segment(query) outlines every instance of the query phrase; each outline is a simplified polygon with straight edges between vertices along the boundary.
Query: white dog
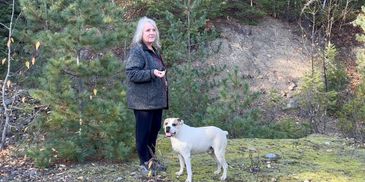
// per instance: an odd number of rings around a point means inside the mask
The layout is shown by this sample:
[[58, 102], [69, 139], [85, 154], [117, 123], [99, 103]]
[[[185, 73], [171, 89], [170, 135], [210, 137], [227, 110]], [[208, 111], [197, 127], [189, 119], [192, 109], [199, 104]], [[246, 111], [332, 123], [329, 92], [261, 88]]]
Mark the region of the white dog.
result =
[[225, 181], [227, 174], [227, 170], [228, 166], [225, 159], [225, 150], [227, 143], [227, 136], [228, 132], [224, 131], [219, 128], [212, 126], [194, 128], [184, 124], [184, 121], [178, 118], [167, 118], [164, 122], [164, 128], [166, 137], [170, 137], [173, 150], [179, 154], [180, 170], [175, 174], [179, 176], [182, 175], [184, 168], [184, 163], [186, 164], [187, 176], [186, 182], [192, 182], [191, 158], [191, 154], [197, 153], [208, 152], [214, 157], [217, 163], [218, 167], [214, 173], [218, 175], [221, 171], [222, 166], [223, 168], [223, 173], [220, 179]]

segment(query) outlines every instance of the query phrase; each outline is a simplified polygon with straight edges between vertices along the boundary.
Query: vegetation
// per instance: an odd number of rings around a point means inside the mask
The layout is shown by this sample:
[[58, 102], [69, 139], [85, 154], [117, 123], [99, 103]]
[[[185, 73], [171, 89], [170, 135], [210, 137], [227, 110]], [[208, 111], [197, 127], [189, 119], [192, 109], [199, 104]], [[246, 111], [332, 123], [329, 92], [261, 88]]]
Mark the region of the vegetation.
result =
[[[364, 169], [365, 161], [363, 157], [365, 154], [365, 148], [358, 149], [352, 140], [336, 137], [332, 137], [320, 135], [312, 135], [299, 139], [259, 139], [255, 138], [229, 139], [226, 155], [226, 159], [229, 164], [227, 181], [284, 181], [288, 182], [309, 181], [348, 181], [361, 182], [365, 180]], [[130, 182], [141, 181], [140, 176], [136, 175], [135, 171], [139, 161], [134, 161], [119, 163], [87, 163], [64, 167], [60, 164], [59, 167], [48, 169], [46, 175], [33, 178], [39, 181], [55, 181], [61, 179], [69, 181], [85, 179], [91, 181], [121, 181]], [[158, 139], [158, 153], [157, 157], [168, 167], [166, 172], [162, 172], [157, 176], [141, 179], [144, 181], [152, 180], [182, 182], [186, 180], [186, 171], [182, 176], [177, 178], [175, 174], [179, 168], [178, 156], [172, 151], [169, 139], [162, 136]], [[193, 180], [210, 182], [219, 181], [219, 175], [212, 174], [216, 169], [216, 165], [213, 158], [207, 154], [192, 155], [192, 160]], [[271, 153], [280, 155], [279, 159], [275, 161], [267, 160], [264, 156]]]
[[[83, 161], [87, 159], [105, 158], [110, 159], [124, 159], [131, 154], [132, 142], [132, 124], [125, 103], [125, 89], [121, 83], [124, 79], [123, 66], [112, 50], [121, 44], [130, 35], [123, 22], [118, 19], [124, 13], [111, 3], [107, 1], [60, 1], [54, 4], [47, 1], [38, 2], [22, 0], [23, 12], [29, 27], [28, 31], [21, 35], [30, 39], [39, 41], [43, 44], [39, 59], [40, 67], [38, 71], [37, 84], [34, 89], [30, 89], [30, 95], [48, 107], [51, 111], [40, 116], [32, 129], [41, 129], [44, 133], [45, 141], [30, 148], [29, 155], [35, 159], [37, 165], [46, 166], [59, 159]], [[94, 11], [94, 7], [100, 7], [100, 11]]]
[[[46, 0], [19, 0], [14, 10], [19, 17], [11, 21], [9, 14], [13, 9], [6, 2], [1, 2], [1, 27], [13, 21], [15, 26], [11, 38], [7, 37], [9, 32], [1, 30], [0, 59], [7, 56], [6, 48], [9, 41], [13, 40], [11, 60], [14, 60], [10, 73], [13, 81], [19, 84], [39, 105], [29, 109], [40, 113], [32, 117], [27, 130], [32, 136], [28, 152], [38, 166], [45, 167], [57, 161], [82, 161], [93, 159], [127, 160], [134, 150], [132, 113], [126, 108], [125, 100], [124, 67], [120, 60], [125, 58], [135, 22], [140, 16], [147, 15], [157, 20], [160, 29], [163, 48], [163, 56], [169, 68], [170, 108], [165, 116], [183, 116], [192, 126], [215, 125], [229, 131], [231, 138], [251, 137], [272, 138], [300, 138], [312, 133], [323, 133], [332, 119], [339, 118], [338, 127], [344, 135], [364, 141], [365, 135], [364, 124], [365, 112], [364, 105], [365, 83], [363, 79], [354, 92], [347, 94], [350, 82], [335, 45], [332, 40], [334, 29], [340, 29], [356, 18], [355, 24], [364, 29], [364, 10], [359, 15], [360, 1], [341, 0], [321, 1], [259, 0], [255, 1], [213, 0], [147, 1], [113, 0], [62, 0], [57, 2]], [[312, 58], [312, 71], [304, 78], [305, 84], [297, 95], [304, 120], [300, 122], [290, 117], [285, 117], [276, 122], [265, 121], [260, 110], [253, 107], [260, 95], [252, 91], [245, 79], [238, 74], [238, 70], [219, 80], [214, 77], [226, 67], [201, 66], [209, 52], [206, 48], [209, 42], [220, 35], [210, 23], [217, 19], [237, 20], [241, 23], [256, 24], [263, 17], [268, 15], [290, 21], [301, 21], [303, 36], [308, 37]], [[364, 53], [360, 52], [358, 59], [358, 72], [364, 77]], [[4, 95], [17, 95], [8, 88], [1, 92]], [[0, 125], [2, 129], [7, 129], [11, 125], [1, 121]], [[1, 64], [0, 69], [2, 78], [7, 65]], [[364, 35], [360, 35], [358, 40], [364, 40]], [[5, 96], [1, 100], [5, 104]]]
[[[227, 161], [230, 167], [228, 170], [228, 181], [242, 181], [243, 179], [249, 181], [286, 181], [290, 182], [299, 181], [355, 181], [359, 182], [365, 180], [362, 174], [364, 170], [360, 167], [364, 165], [365, 160], [355, 160], [356, 156], [361, 156], [365, 152], [364, 149], [355, 150], [350, 144], [352, 141], [339, 138], [334, 138], [318, 135], [311, 135], [300, 139], [282, 139], [278, 140], [250, 138], [246, 139], [233, 139], [229, 141], [226, 156]], [[210, 155], [202, 154], [192, 157], [193, 179], [197, 181], [217, 181], [219, 176], [212, 173], [216, 168], [216, 164]], [[178, 158], [171, 150], [169, 141], [165, 138], [160, 140], [161, 152], [169, 167], [167, 173], [168, 179], [180, 181], [184, 181], [186, 174], [177, 179], [174, 174], [179, 168]], [[265, 155], [273, 152], [281, 157], [276, 161], [268, 160]], [[259, 171], [257, 173], [253, 172], [255, 169]]]
[[[365, 74], [365, 50], [361, 49], [358, 53], [357, 62], [357, 69], [361, 76], [361, 81], [357, 86], [353, 97], [344, 104], [341, 111], [339, 113], [339, 117], [340, 121], [339, 123], [339, 127], [344, 134], [349, 137], [357, 138], [363, 142], [365, 141], [365, 103], [365, 78], [364, 80]], [[354, 22], [354, 24], [360, 27], [365, 31], [365, 9], [363, 6], [362, 12], [357, 18]], [[358, 36], [358, 40], [364, 43], [365, 35], [363, 34]]]

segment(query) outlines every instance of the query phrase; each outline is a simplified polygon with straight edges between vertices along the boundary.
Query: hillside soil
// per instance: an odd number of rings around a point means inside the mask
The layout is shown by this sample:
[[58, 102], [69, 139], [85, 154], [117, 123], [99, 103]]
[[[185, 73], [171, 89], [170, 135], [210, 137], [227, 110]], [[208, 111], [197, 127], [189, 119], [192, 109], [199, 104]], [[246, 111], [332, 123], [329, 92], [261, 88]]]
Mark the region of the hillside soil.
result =
[[299, 27], [285, 23], [273, 18], [266, 17], [256, 26], [242, 25], [234, 21], [222, 20], [218, 20], [214, 23], [216, 28], [220, 33], [220, 37], [211, 43], [210, 48], [211, 52], [207, 62], [211, 65], [227, 65], [226, 72], [230, 72], [237, 68], [242, 76], [248, 80], [252, 89], [266, 93], [273, 90], [287, 91], [291, 83], [297, 84], [306, 72], [310, 71], [311, 67], [311, 59], [306, 40], [299, 36], [300, 32]]

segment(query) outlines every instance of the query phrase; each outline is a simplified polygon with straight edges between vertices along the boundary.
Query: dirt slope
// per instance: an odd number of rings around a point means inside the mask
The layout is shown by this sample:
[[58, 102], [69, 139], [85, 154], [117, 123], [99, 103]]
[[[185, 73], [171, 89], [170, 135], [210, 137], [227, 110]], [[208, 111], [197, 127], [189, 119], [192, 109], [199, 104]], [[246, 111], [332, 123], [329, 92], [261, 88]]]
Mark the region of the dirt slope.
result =
[[309, 54], [306, 50], [301, 38], [298, 34], [299, 29], [294, 29], [297, 33], [294, 33], [292, 29], [294, 27], [275, 19], [267, 17], [256, 26], [245, 25], [241, 25], [231, 20], [220, 20], [214, 23], [219, 32], [221, 32], [221, 37], [210, 44], [211, 50], [207, 63], [211, 65], [227, 65], [227, 72], [232, 70], [237, 66], [243, 76], [249, 80], [251, 88], [258, 91], [266, 92], [273, 89], [285, 91], [292, 82], [297, 83], [304, 73], [310, 70], [310, 59]]

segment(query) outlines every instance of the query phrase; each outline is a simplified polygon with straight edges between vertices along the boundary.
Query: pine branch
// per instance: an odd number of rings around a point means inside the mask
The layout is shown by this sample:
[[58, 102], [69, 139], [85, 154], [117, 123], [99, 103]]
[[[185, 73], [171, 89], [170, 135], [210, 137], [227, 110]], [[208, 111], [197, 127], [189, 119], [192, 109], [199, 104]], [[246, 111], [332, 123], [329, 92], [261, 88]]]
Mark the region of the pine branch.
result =
[[64, 69], [61, 70], [66, 74], [70, 75], [74, 77], [80, 77], [80, 75], [69, 71]]

